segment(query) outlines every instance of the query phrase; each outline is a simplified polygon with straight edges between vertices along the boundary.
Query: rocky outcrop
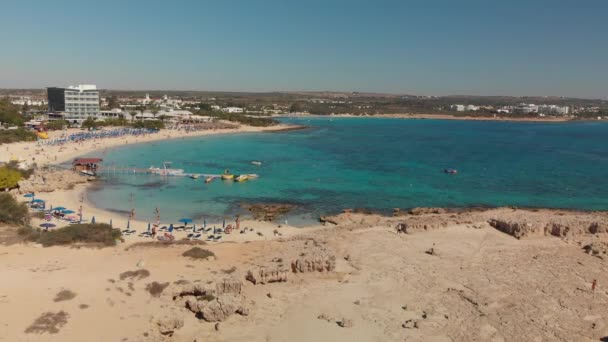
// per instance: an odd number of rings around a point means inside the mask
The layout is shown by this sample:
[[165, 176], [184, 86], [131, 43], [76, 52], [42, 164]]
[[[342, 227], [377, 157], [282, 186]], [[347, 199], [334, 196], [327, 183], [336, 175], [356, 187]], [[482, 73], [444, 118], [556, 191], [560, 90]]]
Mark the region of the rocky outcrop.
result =
[[258, 203], [254, 204], [243, 204], [242, 206], [251, 212], [255, 220], [273, 221], [278, 217], [287, 213], [295, 208], [295, 205], [292, 204], [280, 203], [271, 204], [267, 203]]
[[409, 210], [409, 214], [411, 215], [415, 215], [436, 214], [443, 214], [447, 212], [447, 210], [443, 208], [431, 208], [421, 207], [417, 207]]
[[583, 246], [583, 248], [586, 253], [599, 258], [602, 259], [608, 258], [608, 242], [600, 241], [595, 241]]
[[274, 268], [263, 268], [255, 270], [249, 270], [246, 276], [246, 279], [254, 284], [263, 284], [277, 282], [286, 282], [288, 277], [288, 271], [278, 267]]
[[314, 253], [310, 255], [305, 255], [298, 258], [291, 263], [292, 271], [295, 273], [318, 272], [329, 272], [334, 270], [335, 268], [336, 259], [335, 256], [324, 253]]
[[249, 314], [249, 309], [245, 306], [243, 297], [229, 294], [224, 294], [210, 300], [199, 298], [190, 298], [186, 303], [186, 307], [191, 311], [196, 314], [197, 317], [209, 322], [219, 322], [223, 321], [233, 314], [237, 313], [245, 316]]
[[526, 222], [510, 221], [506, 221], [495, 219], [490, 219], [488, 222], [491, 226], [501, 231], [518, 239], [535, 235], [544, 235], [544, 228], [538, 225]]
[[179, 318], [176, 313], [175, 315], [171, 314], [167, 314], [159, 318], [157, 318], [155, 322], [161, 335], [169, 336], [173, 335], [174, 331], [182, 328], [184, 324], [183, 319]]
[[249, 309], [245, 304], [245, 298], [241, 295], [242, 289], [242, 282], [232, 278], [228, 278], [216, 283], [214, 288], [205, 286], [200, 283], [191, 283], [183, 284], [174, 288], [172, 296], [174, 301], [178, 307], [185, 307], [196, 315], [197, 318], [210, 322], [218, 322], [223, 320], [236, 313], [243, 315], [249, 315]]
[[243, 283], [241, 281], [234, 279], [225, 279], [221, 281], [216, 283], [216, 294], [218, 295], [227, 294], [240, 295], [242, 291], [242, 287]]
[[41, 192], [51, 192], [55, 190], [65, 190], [73, 188], [77, 184], [86, 183], [90, 177], [80, 175], [70, 170], [37, 169], [28, 179], [19, 181], [19, 193], [28, 193], [32, 192], [36, 193]]
[[553, 222], [545, 222], [539, 221], [535, 222], [521, 221], [511, 221], [496, 219], [491, 219], [487, 221], [491, 226], [503, 232], [519, 239], [533, 236], [548, 235], [563, 238], [568, 238], [582, 235], [595, 234], [603, 234], [608, 233], [608, 224], [601, 222], [575, 221]]

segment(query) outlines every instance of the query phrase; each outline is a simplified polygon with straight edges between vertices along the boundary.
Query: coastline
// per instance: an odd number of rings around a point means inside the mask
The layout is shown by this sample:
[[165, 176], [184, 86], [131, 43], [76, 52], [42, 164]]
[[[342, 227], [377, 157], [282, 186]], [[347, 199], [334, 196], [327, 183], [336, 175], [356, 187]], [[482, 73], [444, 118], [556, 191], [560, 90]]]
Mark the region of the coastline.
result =
[[486, 121], [509, 122], [524, 122], [547, 123], [581, 122], [584, 121], [599, 121], [597, 120], [576, 120], [571, 118], [551, 117], [538, 118], [516, 117], [493, 117], [471, 116], [458, 116], [447, 114], [417, 114], [398, 113], [394, 114], [385, 114], [363, 115], [343, 114], [321, 115], [310, 114], [298, 115], [282, 115], [279, 117], [294, 118], [364, 118], [407, 119], [416, 119], [423, 120], [427, 119], [465, 121]]
[[[35, 142], [28, 142], [9, 144], [5, 150], [9, 155], [7, 159], [17, 155], [22, 160], [35, 162], [39, 167], [60, 165], [82, 155], [103, 151], [120, 146], [140, 144], [169, 140], [228, 134], [274, 132], [297, 130], [306, 128], [307, 126], [280, 124], [275, 126], [263, 127], [257, 127], [242, 125], [234, 129], [222, 129], [187, 132], [175, 130], [161, 130], [160, 132], [138, 137], [125, 137], [107, 138], [76, 143], [70, 143], [65, 146], [40, 146]], [[84, 221], [90, 221], [94, 216], [97, 223], [112, 223], [115, 228], [126, 229], [127, 224], [139, 234], [147, 229], [149, 221], [136, 218], [128, 223], [128, 219], [126, 215], [106, 210], [98, 207], [88, 200], [86, 194], [90, 187], [95, 186], [94, 181], [75, 185], [73, 189], [39, 193], [36, 197], [44, 200], [49, 205], [66, 207], [75, 210], [82, 206]], [[289, 237], [298, 233], [300, 228], [272, 222], [265, 222], [247, 219], [241, 221], [241, 227], [253, 228], [254, 232], [246, 234], [238, 234], [224, 235], [226, 241], [247, 241], [264, 240], [274, 237]], [[149, 238], [132, 235], [125, 240], [129, 243], [149, 241]], [[177, 239], [185, 238], [188, 232], [176, 231], [175, 235]], [[66, 222], [54, 219], [51, 221], [59, 227], [66, 226]], [[58, 138], [63, 131], [51, 132], [50, 139]], [[221, 228], [221, 222], [208, 222], [209, 227], [217, 226]], [[44, 221], [40, 219], [33, 219], [32, 223], [36, 226]], [[320, 224], [306, 227], [313, 229], [321, 228]], [[72, 134], [81, 130], [71, 129], [66, 132]], [[281, 234], [274, 234], [276, 229]], [[173, 222], [162, 222], [167, 225]], [[201, 222], [195, 222], [200, 227]]]

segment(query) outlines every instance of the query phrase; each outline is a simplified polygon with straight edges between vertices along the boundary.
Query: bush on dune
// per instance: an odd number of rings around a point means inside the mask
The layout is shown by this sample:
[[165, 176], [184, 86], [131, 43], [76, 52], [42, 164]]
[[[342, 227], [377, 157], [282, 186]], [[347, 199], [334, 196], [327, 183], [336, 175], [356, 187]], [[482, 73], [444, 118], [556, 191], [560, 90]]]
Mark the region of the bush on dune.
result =
[[110, 225], [103, 223], [97, 224], [74, 224], [63, 228], [59, 228], [48, 231], [42, 231], [39, 229], [23, 229], [19, 232], [23, 235], [26, 235], [29, 240], [39, 243], [46, 247], [58, 245], [67, 245], [79, 243], [90, 244], [94, 244], [104, 246], [112, 246], [116, 245], [116, 241], [121, 238], [121, 233], [119, 229], [112, 228]]
[[17, 128], [19, 129], [4, 130], [0, 130], [0, 144], [20, 142], [23, 141], [36, 141], [37, 137], [34, 133], [27, 130], [23, 128]]
[[24, 203], [19, 203], [8, 193], [0, 193], [0, 223], [21, 225], [25, 225], [29, 223], [29, 217], [27, 205]]

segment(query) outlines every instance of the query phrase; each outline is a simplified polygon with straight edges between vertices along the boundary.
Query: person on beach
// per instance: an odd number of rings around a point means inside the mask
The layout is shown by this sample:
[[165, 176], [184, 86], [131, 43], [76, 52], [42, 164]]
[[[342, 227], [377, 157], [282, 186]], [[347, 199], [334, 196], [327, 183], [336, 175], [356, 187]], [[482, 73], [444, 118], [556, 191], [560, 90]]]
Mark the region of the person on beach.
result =
[[595, 291], [595, 289], [597, 285], [597, 281], [595, 278], [592, 283], [592, 291]]
[[157, 234], [156, 227], [157, 226], [153, 226], [152, 229], [152, 237], [153, 239], [156, 238], [156, 232]]

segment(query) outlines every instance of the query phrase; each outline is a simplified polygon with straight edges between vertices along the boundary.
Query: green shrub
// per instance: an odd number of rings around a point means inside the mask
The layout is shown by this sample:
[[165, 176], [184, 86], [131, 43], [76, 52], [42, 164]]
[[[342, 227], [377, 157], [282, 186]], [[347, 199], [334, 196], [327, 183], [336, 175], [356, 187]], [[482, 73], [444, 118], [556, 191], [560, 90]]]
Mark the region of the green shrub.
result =
[[17, 128], [19, 129], [5, 130], [0, 130], [0, 144], [11, 143], [25, 141], [36, 141], [37, 137], [34, 133], [23, 128]]
[[4, 167], [0, 167], [0, 189], [12, 189], [18, 187], [18, 182], [22, 179], [22, 174], [18, 171], [6, 166], [2, 166]]
[[203, 249], [199, 247], [193, 247], [187, 251], [182, 254], [182, 256], [187, 257], [194, 259], [202, 259], [204, 260], [209, 258], [210, 257], [215, 257], [215, 254], [209, 250]]
[[18, 203], [13, 196], [8, 193], [0, 193], [0, 223], [23, 225], [29, 224], [29, 215], [27, 205], [24, 203]]
[[8, 98], [2, 98], [0, 101], [0, 123], [10, 126], [23, 126], [24, 120], [22, 116], [20, 115], [18, 106], [12, 104]]
[[135, 128], [156, 129], [160, 130], [161, 129], [165, 128], [165, 126], [163, 122], [159, 120], [152, 120], [148, 121], [136, 121], [131, 124], [131, 126]]
[[33, 167], [25, 170], [19, 168], [19, 163], [16, 161], [10, 161], [10, 162], [6, 164], [6, 167], [20, 173], [22, 178], [24, 179], [28, 179], [34, 172], [34, 168], [36, 167], [36, 164], [33, 165]]
[[67, 127], [69, 126], [69, 122], [65, 120], [52, 120], [54, 121], [50, 121], [45, 124], [45, 127], [50, 130], [61, 130], [65, 128], [63, 127]]
[[35, 241], [41, 244], [45, 247], [57, 245], [67, 245], [75, 243], [84, 243], [99, 244], [105, 246], [112, 246], [116, 245], [116, 241], [121, 238], [121, 233], [119, 229], [113, 229], [110, 225], [103, 223], [97, 224], [75, 224], [64, 227], [42, 232], [35, 237]]

